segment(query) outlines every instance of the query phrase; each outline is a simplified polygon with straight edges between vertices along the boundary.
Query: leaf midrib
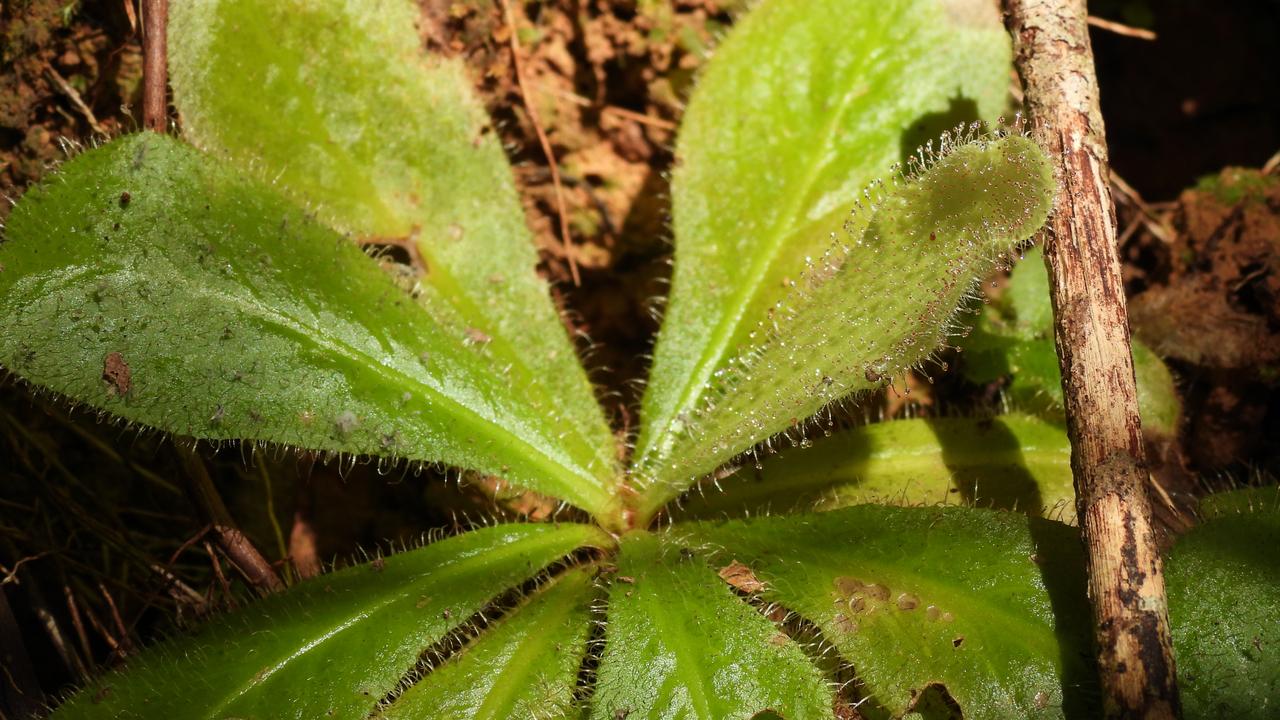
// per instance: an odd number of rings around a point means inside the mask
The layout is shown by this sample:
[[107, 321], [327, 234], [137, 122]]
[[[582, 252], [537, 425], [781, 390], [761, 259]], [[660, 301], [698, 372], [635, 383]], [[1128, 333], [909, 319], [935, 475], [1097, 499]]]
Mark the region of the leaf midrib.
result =
[[[475, 720], [506, 720], [511, 717], [512, 697], [521, 689], [527, 686], [525, 680], [531, 677], [536, 669], [532, 662], [520, 662], [521, 658], [528, 659], [537, 657], [539, 648], [547, 645], [550, 638], [565, 625], [576, 606], [576, 602], [568, 602], [561, 598], [543, 597], [549, 606], [544, 613], [535, 618], [537, 622], [519, 643], [508, 662], [500, 680], [492, 685], [483, 702], [474, 715]], [[573, 578], [565, 578], [559, 582], [574, 582]]]
[[[685, 670], [673, 672], [672, 677], [678, 674], [686, 676], [683, 683], [688, 690], [690, 701], [697, 711], [695, 716], [701, 718], [709, 718], [713, 717], [703, 683], [705, 674], [697, 661], [701, 654], [684, 642], [693, 635], [685, 631], [684, 627], [675, 627], [659, 603], [658, 611], [648, 614], [659, 626], [657, 636], [664, 639], [664, 644], [671, 649], [676, 658], [676, 666]], [[661, 565], [662, 561], [652, 556], [651, 560], [666, 576], [668, 581], [675, 580], [675, 572]], [[668, 590], [673, 588], [675, 582], [668, 582]], [[652, 591], [648, 596], [652, 599], [658, 599]]]
[[[445, 586], [458, 575], [465, 575], [470, 571], [480, 570], [471, 562], [503, 561], [513, 553], [528, 555], [537, 552], [542, 546], [560, 540], [559, 533], [548, 533], [543, 535], [521, 538], [499, 547], [489, 549], [483, 557], [473, 554], [460, 557], [415, 576], [412, 581], [401, 585], [398, 592], [394, 592], [370, 609], [368, 604], [362, 604], [360, 611], [336, 624], [335, 628], [301, 644], [302, 649], [294, 652], [272, 665], [269, 672], [260, 673], [232, 689], [226, 694], [221, 702], [205, 711], [205, 720], [220, 720], [225, 709], [254, 689], [267, 683], [278, 673], [287, 669], [290, 663], [366, 620], [373, 618], [388, 606], [412, 597], [417, 589], [426, 581], [433, 581], [435, 586]], [[466, 618], [458, 617], [456, 623], [462, 623]], [[448, 635], [449, 629], [440, 635]]]
[[[652, 464], [658, 460], [655, 456], [676, 417], [694, 405], [703, 394], [712, 375], [721, 362], [746, 313], [761, 289], [769, 270], [777, 260], [785, 239], [792, 235], [790, 230], [801, 211], [803, 201], [811, 194], [813, 187], [830, 163], [815, 161], [770, 229], [761, 251], [753, 255], [752, 264], [716, 328], [709, 343], [701, 354], [697, 364], [687, 378], [668, 418], [664, 418], [662, 427], [652, 427], [635, 467], [650, 472]], [[861, 88], [842, 82], [848, 89], [811, 147], [826, 148], [856, 100], [864, 94]], [[642, 499], [657, 493], [673, 494], [664, 483], [653, 483], [641, 495]], [[851, 65], [846, 72], [846, 77], [854, 73], [855, 66]], [[651, 506], [656, 503], [642, 501], [641, 506]], [[819, 161], [823, 154], [819, 151], [817, 155]]]
[[[276, 309], [272, 304], [248, 300], [234, 293], [218, 292], [196, 283], [186, 282], [194, 298], [204, 296], [231, 305], [245, 314], [285, 330], [301, 340], [313, 342], [343, 358], [370, 369], [398, 387], [418, 389], [435, 400], [436, 404], [448, 408], [477, 427], [486, 429], [491, 439], [499, 442], [514, 440], [526, 451], [520, 454], [533, 461], [534, 466], [549, 472], [554, 477], [559, 477], [571, 493], [580, 480], [585, 480], [588, 487], [599, 492], [591, 493], [592, 497], [574, 492], [575, 498], [588, 511], [599, 515], [608, 504], [609, 493], [597, 484], [597, 480], [583, 469], [569, 466], [548, 455], [524, 438], [491, 421], [450, 396], [410, 375], [384, 363], [360, 349], [340, 341], [329, 334], [311, 332], [307, 324], [289, 314]], [[496, 435], [491, 431], [495, 428], [502, 431]]]
[[[440, 297], [446, 300], [458, 313], [459, 317], [477, 326], [491, 321], [461, 288], [455, 277], [447, 271], [446, 263], [439, 262], [427, 243], [416, 243], [431, 270], [425, 279], [436, 288]], [[526, 387], [536, 388], [540, 398], [549, 408], [557, 405], [557, 399], [543, 383], [536, 380], [534, 374], [512, 344], [504, 335], [495, 333], [492, 339], [491, 347], [502, 350], [503, 357], [511, 366], [520, 370]], [[579, 441], [579, 446], [598, 460], [602, 461], [602, 468], [612, 468], [609, 446], [597, 447], [585, 432], [586, 428], [575, 419], [569, 419], [574, 431], [573, 437]], [[572, 349], [572, 344], [567, 342], [567, 347]], [[478, 318], [485, 323], [475, 322]], [[573, 354], [577, 363], [577, 353]], [[594, 403], [594, 407], [598, 408], [598, 403]]]

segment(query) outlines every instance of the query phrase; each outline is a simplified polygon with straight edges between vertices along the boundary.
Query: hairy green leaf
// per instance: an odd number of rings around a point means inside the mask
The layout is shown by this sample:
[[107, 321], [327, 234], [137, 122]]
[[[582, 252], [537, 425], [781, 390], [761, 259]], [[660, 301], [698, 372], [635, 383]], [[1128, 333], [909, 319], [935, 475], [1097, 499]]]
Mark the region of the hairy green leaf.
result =
[[705, 487], [689, 494], [676, 516], [682, 518], [831, 509], [869, 502], [908, 505], [962, 504], [1044, 514], [1074, 523], [1075, 513], [1069, 442], [1062, 427], [1031, 416], [1013, 414], [984, 419], [949, 418], [900, 420], [870, 424], [814, 440], [811, 447], [793, 447], [762, 460], [759, 467], [742, 466], [730, 477], [716, 481], [718, 489]]
[[791, 431], [824, 407], [858, 391], [872, 388], [922, 362], [955, 331], [955, 312], [977, 282], [994, 268], [999, 254], [1038, 230], [1049, 213], [1054, 183], [1048, 157], [1029, 139], [1019, 135], [960, 138], [918, 174], [880, 192], [870, 207], [847, 222], [848, 237], [812, 263], [797, 285], [749, 337], [753, 344], [729, 361], [700, 393], [701, 405], [684, 413], [679, 432], [672, 432], [657, 451], [640, 459], [639, 478], [652, 483], [641, 502], [641, 512], [651, 512], [703, 474], [708, 473], [772, 435]]
[[762, 596], [810, 619], [853, 666], [869, 699], [859, 710], [869, 718], [896, 716], [911, 708], [915, 695], [930, 685], [942, 685], [969, 719], [1091, 717], [1095, 680], [1088, 667], [1090, 629], [1079, 540], [1074, 529], [1058, 523], [1005, 512], [964, 508], [899, 508], [865, 505], [816, 514], [676, 526], [693, 542], [711, 542], [721, 563], [743, 562], [765, 586]]
[[832, 694], [817, 669], [791, 639], [749, 605], [738, 599], [694, 553], [647, 532], [625, 536], [621, 545], [618, 571], [609, 592], [609, 610], [604, 649], [590, 715], [594, 720], [680, 718], [747, 720], [768, 709], [790, 720], [833, 717]]
[[485, 343], [475, 341], [464, 325], [433, 319], [351, 242], [322, 226], [270, 189], [168, 137], [146, 133], [123, 138], [71, 160], [54, 179], [27, 193], [11, 215], [0, 262], [0, 364], [32, 382], [134, 422], [201, 439], [249, 438], [320, 450], [408, 457], [483, 471], [602, 514], [614, 502], [612, 478], [602, 476], [592, 452], [571, 453], [561, 444], [551, 402], [525, 394]]
[[[739, 21], [705, 69], [682, 120], [672, 192], [677, 258], [669, 304], [642, 408], [642, 429], [636, 455], [643, 480], [679, 475], [667, 467], [671, 443], [686, 433], [690, 414], [702, 410], [715, 378], [743, 348], [771, 308], [806, 271], [805, 257], [821, 257], [862, 189], [921, 144], [960, 122], [994, 118], [1004, 107], [1010, 62], [1009, 41], [992, 5], [974, 0], [811, 0], [804, 2], [763, 0]], [[888, 253], [868, 253], [857, 263], [898, 286], [929, 283]]]
[[1166, 579], [1174, 648], [1185, 719], [1229, 718], [1244, 720], [1274, 718], [1280, 711], [1280, 562], [1275, 551], [1280, 545], [1280, 491], [1273, 487], [1222, 494], [1208, 498], [1201, 504], [1206, 521], [1179, 539], [1166, 560]]
[[616, 478], [615, 443], [544, 283], [534, 272], [537, 257], [509, 167], [497, 136], [473, 92], [461, 61], [425, 57], [416, 31], [419, 5], [411, 0], [195, 0], [175, 4], [171, 13], [169, 51], [175, 103], [182, 115], [184, 133], [196, 144], [274, 182], [290, 197], [315, 209], [323, 221], [365, 240], [413, 242], [427, 266], [420, 287], [440, 298], [485, 345], [488, 357], [515, 388], [541, 407], [544, 418], [574, 455], [588, 457], [596, 478]]
[[506, 720], [510, 718], [551, 718], [567, 716], [572, 709], [579, 668], [584, 655], [591, 622], [591, 602], [595, 596], [590, 569], [569, 571], [516, 610], [402, 694], [376, 717], [389, 720], [424, 718], [468, 718], [476, 720]]
[[[1060, 374], [1055, 345], [1048, 275], [1040, 247], [1034, 247], [1027, 250], [1012, 272], [1006, 290], [998, 301], [985, 307], [973, 332], [964, 342], [964, 374], [974, 383], [987, 383], [1010, 378], [1009, 394], [1015, 405], [1061, 422], [1063, 417], [1063, 399]], [[1181, 408], [1173, 377], [1164, 362], [1137, 339], [1131, 342], [1143, 428], [1172, 436], [1177, 432]]]
[[534, 576], [539, 570], [583, 545], [610, 546], [610, 539], [591, 525], [501, 525], [474, 531], [415, 550], [319, 577], [214, 621], [192, 637], [173, 640], [142, 655], [120, 670], [97, 679], [58, 710], [54, 718], [209, 718], [364, 718], [416, 663], [420, 654], [505, 590]]

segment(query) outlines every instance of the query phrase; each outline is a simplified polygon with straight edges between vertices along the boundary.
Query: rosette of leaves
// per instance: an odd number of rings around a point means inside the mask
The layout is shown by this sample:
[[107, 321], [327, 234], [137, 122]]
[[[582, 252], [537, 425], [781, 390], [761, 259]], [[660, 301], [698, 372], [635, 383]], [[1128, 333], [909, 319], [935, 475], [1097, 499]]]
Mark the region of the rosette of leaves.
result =
[[[150, 133], [118, 138], [73, 159], [14, 208], [0, 255], [0, 364], [18, 378], [121, 421], [211, 441], [252, 442], [455, 468], [559, 499], [577, 509], [575, 522], [498, 524], [307, 581], [154, 647], [69, 697], [55, 717], [220, 718], [332, 717], [849, 718], [961, 712], [968, 718], [1049, 717], [1091, 713], [1093, 680], [1077, 537], [1066, 524], [980, 508], [859, 506], [751, 520], [660, 522], [683, 493], [763, 447], [802, 435], [827, 407], [916, 366], [957, 330], [956, 311], [1005, 254], [1044, 223], [1053, 187], [1047, 157], [1019, 133], [938, 132], [995, 116], [1004, 104], [1010, 46], [986, 3], [925, 0], [763, 0], [741, 18], [701, 76], [682, 123], [673, 189], [677, 267], [635, 446], [625, 463], [541, 279], [507, 162], [459, 63], [421, 54], [410, 0], [197, 0], [173, 5], [168, 49], [182, 139]], [[420, 259], [412, 272], [388, 272], [360, 249], [364, 242], [401, 243]], [[907, 173], [873, 184], [878, 172], [932, 136]]]

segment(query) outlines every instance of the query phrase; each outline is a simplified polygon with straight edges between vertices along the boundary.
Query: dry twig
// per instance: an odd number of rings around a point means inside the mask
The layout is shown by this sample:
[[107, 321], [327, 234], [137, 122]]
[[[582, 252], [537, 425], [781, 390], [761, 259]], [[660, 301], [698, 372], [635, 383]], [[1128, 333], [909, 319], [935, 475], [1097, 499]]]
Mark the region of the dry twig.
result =
[[575, 286], [580, 286], [581, 282], [574, 250], [571, 241], [568, 216], [557, 159], [549, 140], [542, 126], [535, 100], [531, 97], [525, 77], [523, 60], [514, 18], [507, 0], [499, 0], [501, 5], [508, 30], [509, 42], [518, 86], [531, 122], [548, 163], [553, 185], [559, 219], [562, 250], [569, 265], [572, 278]]
[[235, 523], [213, 484], [202, 459], [191, 449], [179, 447], [178, 451], [190, 482], [188, 488], [193, 501], [205, 519], [209, 523], [221, 549], [252, 584], [261, 591], [272, 592], [282, 590], [284, 585], [270, 564]]
[[1151, 41], [1157, 40], [1157, 36], [1155, 32], [1141, 28], [1137, 28], [1117, 22], [1093, 16], [1088, 16], [1087, 20], [1090, 25], [1109, 32], [1127, 37]]
[[19, 569], [25, 564], [36, 560], [51, 554], [51, 551], [43, 551], [38, 553], [20, 558], [15, 562], [12, 568], [7, 567], [0, 562], [0, 586], [12, 583], [16, 584], [20, 582], [18, 575]]
[[1038, 140], [1055, 161], [1059, 183], [1056, 211], [1045, 233], [1044, 254], [1049, 273], [1079, 516], [1087, 545], [1089, 589], [1095, 623], [1106, 718], [1176, 718], [1181, 712], [1170, 640], [1162, 564], [1152, 530], [1146, 462], [1140, 424], [1104, 132], [1084, 0], [1005, 0], [1007, 23], [1014, 39], [1017, 66]]
[[[1120, 194], [1123, 199], [1136, 208], [1139, 212], [1138, 220], [1146, 227], [1151, 234], [1166, 244], [1172, 244], [1174, 237], [1174, 232], [1132, 186], [1116, 173], [1111, 172], [1111, 182], [1113, 186]], [[1119, 244], [1123, 245], [1123, 239]]]
[[[602, 115], [613, 115], [667, 131], [674, 131], [678, 128], [674, 122], [613, 105], [604, 105], [600, 111]], [[537, 84], [539, 90], [565, 100], [580, 107], [591, 108], [596, 106], [592, 101], [578, 94], [564, 90], [545, 84]]]
[[69, 99], [71, 103], [84, 118], [94, 133], [105, 134], [105, 130], [98, 121], [95, 115], [85, 102], [77, 90], [52, 66], [47, 66], [46, 71], [47, 76], [64, 95]]

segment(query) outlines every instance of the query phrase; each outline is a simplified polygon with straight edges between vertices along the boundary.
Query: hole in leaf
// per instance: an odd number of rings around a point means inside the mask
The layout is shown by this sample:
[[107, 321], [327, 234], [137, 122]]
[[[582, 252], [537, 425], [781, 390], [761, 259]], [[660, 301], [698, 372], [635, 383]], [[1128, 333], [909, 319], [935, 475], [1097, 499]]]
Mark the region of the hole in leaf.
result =
[[370, 243], [363, 246], [366, 253], [375, 258], [392, 262], [404, 265], [412, 265], [413, 260], [409, 252], [403, 245], [394, 243]]
[[359, 240], [359, 244], [369, 256], [377, 260], [384, 270], [413, 277], [421, 277], [426, 275], [429, 269], [417, 246], [415, 236], [404, 238], [389, 238], [373, 237]]
[[963, 713], [959, 704], [950, 694], [945, 685], [940, 683], [932, 683], [914, 696], [908, 708], [908, 714], [913, 713], [922, 720], [963, 720]]

